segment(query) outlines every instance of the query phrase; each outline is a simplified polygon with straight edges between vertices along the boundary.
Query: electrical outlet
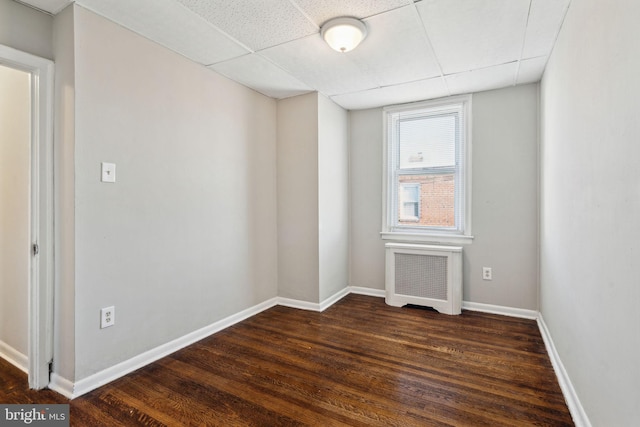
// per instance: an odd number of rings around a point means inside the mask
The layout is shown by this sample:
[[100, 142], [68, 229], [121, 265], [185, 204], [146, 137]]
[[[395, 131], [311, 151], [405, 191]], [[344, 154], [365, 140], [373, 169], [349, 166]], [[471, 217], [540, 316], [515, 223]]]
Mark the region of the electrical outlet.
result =
[[102, 308], [101, 311], [101, 323], [100, 325], [101, 329], [104, 328], [112, 326], [115, 324], [115, 308], [116, 307], [112, 306], [110, 307]]
[[482, 272], [482, 276], [483, 280], [492, 280], [492, 268], [490, 267], [483, 267]]

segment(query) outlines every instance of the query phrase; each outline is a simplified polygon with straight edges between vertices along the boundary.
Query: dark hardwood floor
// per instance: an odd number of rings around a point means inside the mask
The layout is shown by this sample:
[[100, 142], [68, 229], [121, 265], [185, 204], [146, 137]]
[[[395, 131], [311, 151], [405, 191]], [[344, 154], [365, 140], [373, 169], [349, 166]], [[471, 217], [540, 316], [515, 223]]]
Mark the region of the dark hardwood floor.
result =
[[[269, 426], [309, 425], [316, 426], [568, 426], [573, 424], [546, 352], [535, 321], [465, 311], [459, 316], [450, 316], [423, 309], [390, 307], [380, 298], [349, 295], [321, 314], [278, 306], [257, 315], [71, 402], [71, 424], [80, 426], [181, 425], [233, 426], [238, 425]], [[0, 360], [0, 403], [65, 403], [66, 399], [49, 390], [39, 392], [27, 390], [26, 375]]]

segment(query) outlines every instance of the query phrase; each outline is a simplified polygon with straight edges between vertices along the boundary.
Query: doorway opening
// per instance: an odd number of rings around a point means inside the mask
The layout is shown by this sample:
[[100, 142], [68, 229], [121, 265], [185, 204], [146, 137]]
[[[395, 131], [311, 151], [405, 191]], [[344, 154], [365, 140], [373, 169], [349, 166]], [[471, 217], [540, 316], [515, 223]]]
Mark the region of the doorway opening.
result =
[[[26, 304], [22, 306], [16, 301], [16, 310], [26, 310], [26, 316], [18, 316], [27, 320], [26, 331], [26, 347], [23, 338], [9, 337], [19, 349], [9, 344], [0, 347], [6, 358], [28, 373], [29, 386], [36, 389], [45, 388], [49, 383], [50, 364], [53, 358], [53, 297], [54, 265], [53, 251], [54, 245], [53, 210], [53, 62], [0, 44], [0, 64], [7, 73], [26, 83], [25, 93], [28, 98], [7, 108], [25, 109], [27, 129], [23, 130], [27, 146], [15, 156], [16, 164], [12, 165], [13, 173], [9, 178], [3, 177], [2, 189], [7, 193], [12, 190], [28, 192], [9, 203], [2, 200], [2, 215], [13, 204], [24, 207], [22, 218], [14, 212], [6, 232], [16, 233], [16, 240], [25, 237], [27, 241], [0, 240], [1, 253], [16, 251], [16, 277], [3, 277], [3, 281], [12, 281], [14, 285], [10, 292], [17, 298], [21, 295], [26, 295]], [[15, 294], [22, 281], [26, 280], [26, 292]], [[16, 331], [25, 330], [16, 326]], [[25, 346], [27, 354], [23, 353]]]

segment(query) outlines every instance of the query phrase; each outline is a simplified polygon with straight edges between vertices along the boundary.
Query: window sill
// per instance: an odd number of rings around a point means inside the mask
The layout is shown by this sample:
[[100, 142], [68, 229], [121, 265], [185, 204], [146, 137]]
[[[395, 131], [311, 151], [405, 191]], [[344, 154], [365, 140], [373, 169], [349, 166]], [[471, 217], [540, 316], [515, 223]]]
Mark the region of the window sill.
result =
[[469, 235], [457, 235], [435, 234], [418, 233], [398, 232], [381, 232], [380, 235], [383, 240], [389, 240], [411, 242], [447, 244], [472, 244], [474, 237]]

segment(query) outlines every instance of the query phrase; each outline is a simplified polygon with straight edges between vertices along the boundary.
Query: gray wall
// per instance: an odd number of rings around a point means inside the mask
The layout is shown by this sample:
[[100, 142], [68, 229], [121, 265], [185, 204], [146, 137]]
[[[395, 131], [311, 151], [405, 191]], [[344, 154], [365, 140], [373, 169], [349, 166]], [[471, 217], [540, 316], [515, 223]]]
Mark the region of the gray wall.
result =
[[40, 12], [11, 0], [0, 0], [0, 44], [5, 45], [38, 56], [49, 59], [53, 59], [53, 45], [52, 40], [53, 18], [49, 15]]
[[[276, 102], [227, 79], [82, 8], [75, 7], [75, 381], [273, 297], [277, 296], [276, 173]], [[117, 164], [117, 182], [112, 184], [99, 182], [101, 161]], [[99, 329], [100, 308], [115, 305], [116, 325], [106, 329]]]
[[350, 200], [351, 217], [350, 228], [350, 256], [349, 285], [378, 289], [384, 289], [385, 265], [384, 243], [380, 238], [382, 222], [382, 196], [383, 120], [382, 109], [349, 111], [349, 124]]
[[317, 92], [278, 101], [278, 151], [277, 155], [278, 173], [278, 262], [279, 296], [315, 303], [321, 302], [347, 286], [348, 282], [349, 201], [348, 196], [348, 117], [347, 112]]
[[278, 252], [278, 296], [316, 303], [319, 302], [318, 285], [319, 281], [318, 184], [318, 93], [312, 93], [278, 101], [277, 142], [277, 160]]
[[6, 345], [26, 357], [28, 352], [28, 300], [30, 257], [30, 170], [31, 155], [30, 124], [30, 77], [29, 73], [0, 65], [0, 261], [0, 344]]
[[69, 6], [54, 18], [53, 40], [55, 57], [54, 133], [54, 172], [55, 264], [54, 319], [54, 373], [72, 381], [75, 377], [75, 192], [75, 104], [74, 7]]
[[[472, 173], [472, 233], [475, 237], [472, 243], [464, 246], [464, 280], [463, 299], [467, 301], [534, 310], [538, 309], [537, 292], [537, 140], [538, 86], [534, 84], [473, 94]], [[384, 289], [384, 243], [379, 236], [381, 229], [382, 137], [382, 109], [350, 111], [350, 127], [351, 205], [352, 209], [350, 285]], [[493, 267], [493, 281], [482, 281], [481, 276], [482, 266]]]
[[348, 113], [343, 109], [324, 96], [318, 96], [318, 188], [319, 212], [318, 216], [319, 250], [319, 301], [323, 301], [348, 286], [348, 276], [349, 260], [348, 256], [349, 240], [349, 181], [348, 158]]
[[640, 310], [640, 265], [638, 261], [640, 234], [640, 123], [637, 116], [640, 109], [640, 55], [640, 3], [634, 0], [606, 2], [595, 0], [573, 0], [542, 82], [541, 99], [542, 136], [541, 175], [541, 311], [568, 375], [593, 426], [637, 426], [640, 419]]
[[[472, 221], [472, 233], [475, 237], [473, 243], [464, 247], [464, 300], [517, 308], [538, 310], [538, 285], [537, 270], [538, 236], [537, 232], [538, 214], [538, 84], [528, 85], [473, 94]], [[493, 267], [493, 281], [482, 281], [482, 266]]]

